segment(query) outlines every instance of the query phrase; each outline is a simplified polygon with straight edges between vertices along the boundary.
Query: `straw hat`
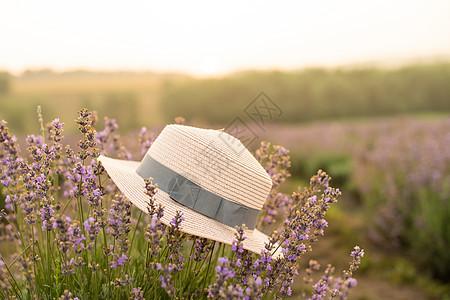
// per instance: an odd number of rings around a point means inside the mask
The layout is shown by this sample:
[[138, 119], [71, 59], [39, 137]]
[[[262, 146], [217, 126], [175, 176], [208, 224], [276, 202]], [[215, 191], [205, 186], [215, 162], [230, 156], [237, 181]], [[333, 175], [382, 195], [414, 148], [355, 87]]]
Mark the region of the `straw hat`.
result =
[[168, 225], [178, 211], [182, 212], [185, 219], [181, 224], [181, 231], [197, 236], [229, 244], [235, 239], [235, 226], [245, 224], [248, 228], [245, 233], [244, 249], [260, 254], [268, 237], [255, 228], [257, 219], [272, 186], [272, 180], [265, 170], [239, 140], [222, 131], [198, 128], [181, 125], [167, 125], [151, 146], [141, 162], [114, 159], [103, 156], [98, 158], [113, 181], [128, 199], [141, 210], [147, 213], [148, 197], [145, 193], [144, 178], [153, 177], [153, 183], [158, 183], [158, 190], [155, 196], [155, 201], [164, 207], [163, 223]]

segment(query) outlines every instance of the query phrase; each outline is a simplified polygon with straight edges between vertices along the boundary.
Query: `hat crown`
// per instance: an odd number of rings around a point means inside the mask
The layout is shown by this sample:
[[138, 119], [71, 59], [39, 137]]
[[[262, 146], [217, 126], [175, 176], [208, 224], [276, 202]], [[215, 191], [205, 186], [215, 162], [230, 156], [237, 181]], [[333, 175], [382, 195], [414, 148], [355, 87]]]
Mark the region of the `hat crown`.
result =
[[204, 129], [181, 125], [167, 125], [146, 153], [160, 163], [205, 189], [230, 201], [257, 209], [261, 209], [272, 187], [272, 180], [265, 170], [240, 141], [227, 133], [218, 130]]

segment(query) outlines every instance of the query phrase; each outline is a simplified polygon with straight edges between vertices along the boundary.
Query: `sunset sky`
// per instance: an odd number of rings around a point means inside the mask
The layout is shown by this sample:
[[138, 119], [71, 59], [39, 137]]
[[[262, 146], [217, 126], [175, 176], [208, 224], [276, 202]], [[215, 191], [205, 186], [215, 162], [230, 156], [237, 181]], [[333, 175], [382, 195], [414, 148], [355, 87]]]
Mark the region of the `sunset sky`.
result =
[[143, 69], [159, 71], [181, 71], [200, 75], [217, 74], [249, 68], [264, 69], [268, 68], [291, 69], [307, 66], [331, 66], [370, 62], [391, 62], [438, 57], [450, 57], [450, 0], [347, 1], [222, 1], [117, 1], [113, 0], [77, 1], [14, 1], [0, 0], [0, 69], [19, 72], [26, 68], [50, 67], [59, 70], [78, 68], [101, 69]]

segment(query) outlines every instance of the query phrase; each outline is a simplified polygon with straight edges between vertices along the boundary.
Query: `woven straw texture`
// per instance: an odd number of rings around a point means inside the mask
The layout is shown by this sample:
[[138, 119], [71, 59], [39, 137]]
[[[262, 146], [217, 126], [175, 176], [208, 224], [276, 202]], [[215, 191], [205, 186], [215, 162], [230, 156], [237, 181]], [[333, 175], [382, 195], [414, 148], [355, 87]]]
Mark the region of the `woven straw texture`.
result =
[[261, 209], [272, 186], [271, 178], [259, 163], [240, 141], [224, 132], [178, 125], [168, 125], [158, 137], [147, 153], [157, 161], [174, 171], [180, 174], [202, 187], [228, 200], [254, 208]]
[[[254, 208], [261, 209], [272, 186], [271, 178], [247, 149], [242, 145], [240, 141], [221, 131], [202, 129], [180, 125], [168, 125], [153, 143], [147, 154], [162, 164], [208, 190], [228, 200]], [[154, 199], [166, 209], [162, 220], [167, 226], [178, 211], [182, 211], [185, 219], [181, 224], [181, 230], [187, 233], [229, 244], [234, 240], [236, 230], [217, 221], [194, 211], [174, 201], [163, 190], [158, 190]], [[145, 185], [144, 180], [135, 171], [141, 162], [119, 160], [101, 156], [98, 159], [114, 182], [127, 198], [142, 211], [147, 212], [148, 196], [144, 194]], [[256, 230], [245, 230], [244, 248], [259, 254], [268, 240], [267, 236]]]

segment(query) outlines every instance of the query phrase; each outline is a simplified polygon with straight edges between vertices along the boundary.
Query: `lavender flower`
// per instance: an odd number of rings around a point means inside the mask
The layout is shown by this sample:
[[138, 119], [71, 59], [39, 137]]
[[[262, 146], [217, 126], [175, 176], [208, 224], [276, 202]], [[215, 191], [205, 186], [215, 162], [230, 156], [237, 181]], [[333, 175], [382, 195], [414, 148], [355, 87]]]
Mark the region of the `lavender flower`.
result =
[[74, 258], [69, 259], [71, 260], [65, 261], [61, 264], [61, 272], [63, 275], [74, 274], [75, 274], [74, 262]]
[[195, 251], [194, 252], [190, 257], [190, 259], [194, 259], [193, 260], [198, 262], [204, 260], [212, 249], [213, 245], [212, 241], [205, 238], [199, 238], [195, 240], [194, 247]]
[[285, 213], [286, 208], [289, 201], [287, 196], [277, 191], [278, 186], [282, 184], [290, 175], [288, 169], [290, 166], [290, 162], [289, 151], [278, 145], [274, 145], [272, 148], [273, 152], [268, 153], [271, 148], [271, 144], [267, 142], [262, 142], [260, 148], [256, 150], [255, 156], [264, 167], [272, 179], [273, 187], [261, 211], [258, 223], [258, 227], [267, 227], [275, 222], [275, 218], [279, 211], [280, 212]]
[[[225, 298], [227, 295], [234, 294], [236, 287], [234, 290], [230, 285], [231, 290], [228, 289], [228, 281], [234, 277], [236, 273], [234, 269], [230, 265], [230, 263], [227, 257], [219, 257], [218, 261], [219, 265], [216, 268], [216, 279], [213, 285], [209, 286], [208, 291], [208, 298], [214, 299]], [[239, 296], [242, 296], [242, 288], [240, 294]]]
[[128, 262], [128, 258], [127, 255], [123, 254], [120, 256], [116, 255], [115, 254], [113, 259], [110, 263], [110, 267], [112, 268], [116, 268], [123, 265]]
[[358, 267], [361, 263], [361, 259], [364, 255], [364, 250], [359, 247], [360, 246], [355, 246], [354, 249], [355, 250], [351, 252], [352, 262], [350, 263], [349, 270], [345, 272], [344, 271], [344, 275], [345, 279], [348, 279]]
[[78, 145], [82, 150], [77, 154], [83, 162], [88, 156], [95, 158], [99, 156], [99, 150], [96, 146], [96, 142], [95, 138], [96, 132], [92, 126], [94, 121], [91, 111], [90, 113], [87, 109], [83, 109], [79, 111], [79, 116], [75, 122], [79, 125], [79, 129], [84, 136], [83, 140], [79, 141]]
[[116, 157], [122, 159], [126, 159], [128, 160], [132, 158], [131, 154], [126, 148], [120, 140], [120, 136], [116, 133], [119, 127], [114, 119], [105, 118], [105, 129], [96, 135], [96, 140], [103, 153], [109, 155], [107, 156]]
[[[63, 139], [62, 133], [63, 131], [63, 127], [64, 123], [61, 123], [59, 119], [57, 118], [51, 122], [51, 126], [49, 127], [50, 139], [54, 144], [53, 143], [54, 150], [55, 160], [59, 160], [61, 156], [62, 148], [61, 140]], [[58, 167], [56, 170], [57, 174], [61, 174], [61, 172], [62, 168]]]
[[110, 213], [111, 217], [108, 219], [108, 226], [107, 232], [113, 236], [117, 240], [120, 247], [120, 251], [124, 253], [127, 252], [129, 245], [128, 234], [130, 230], [131, 204], [124, 196], [118, 195], [113, 199], [112, 204], [112, 208], [110, 209]]
[[[164, 211], [163, 207], [160, 205], [155, 205], [154, 198], [157, 191], [157, 185], [152, 185], [152, 178], [145, 180], [145, 192], [149, 197], [149, 203], [147, 208], [149, 216], [151, 218], [149, 223], [147, 226], [145, 234], [149, 247], [149, 253], [153, 256], [158, 255], [160, 251], [162, 243], [162, 237], [165, 231], [165, 226], [160, 219], [163, 217]], [[146, 260], [146, 266], [148, 266]]]
[[153, 142], [151, 136], [148, 131], [146, 127], [142, 127], [139, 134], [138, 144], [139, 144], [141, 149], [140, 153], [143, 157], [148, 150], [152, 144]]
[[174, 296], [176, 291], [174, 286], [172, 282], [172, 277], [171, 273], [174, 272], [173, 264], [169, 263], [168, 265], [164, 267], [160, 264], [156, 264], [156, 265], [155, 269], [162, 272], [162, 276], [161, 274], [158, 278], [161, 284], [161, 286], [166, 292], [169, 297], [173, 297]]
[[158, 216], [157, 214], [151, 216], [151, 221], [146, 230], [145, 235], [147, 239], [149, 246], [149, 250], [148, 250], [152, 256], [157, 256], [159, 253], [161, 249], [162, 243], [162, 238], [164, 231], [164, 225]]
[[144, 292], [138, 287], [139, 288], [134, 287], [130, 293], [131, 296], [130, 299], [137, 300], [145, 300], [144, 296]]
[[54, 220], [55, 220], [53, 215], [55, 212], [52, 204], [53, 200], [50, 196], [50, 200], [46, 197], [42, 197], [41, 204], [42, 207], [40, 211], [42, 222], [42, 230], [51, 231], [55, 229], [56, 228], [56, 224]]
[[170, 225], [166, 231], [167, 241], [166, 247], [168, 248], [169, 253], [169, 257], [168, 257], [172, 264], [175, 272], [179, 272], [183, 270], [185, 260], [181, 251], [183, 248], [183, 244], [181, 236], [180, 227], [181, 224], [184, 220], [183, 213], [177, 210], [175, 217], [171, 220]]
[[133, 278], [126, 274], [123, 274], [122, 272], [123, 277], [120, 277], [116, 278], [114, 282], [112, 280], [110, 284], [114, 286], [116, 288], [124, 287], [129, 285], [133, 282]]
[[64, 293], [61, 295], [62, 296], [57, 299], [60, 300], [79, 300], [78, 296], [73, 298], [73, 294], [67, 290], [64, 290]]
[[100, 224], [92, 217], [89, 217], [83, 224], [86, 232], [88, 233], [89, 239], [90, 241], [94, 241], [97, 235], [101, 230], [101, 228], [97, 226]]

